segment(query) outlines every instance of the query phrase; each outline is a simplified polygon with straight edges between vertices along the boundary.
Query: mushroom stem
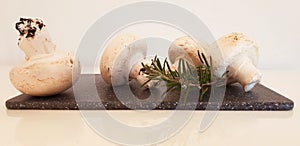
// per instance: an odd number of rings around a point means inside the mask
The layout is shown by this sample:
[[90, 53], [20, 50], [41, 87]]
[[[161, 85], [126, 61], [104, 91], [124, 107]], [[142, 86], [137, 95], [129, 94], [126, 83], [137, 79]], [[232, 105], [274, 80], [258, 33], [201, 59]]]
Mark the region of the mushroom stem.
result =
[[[145, 65], [151, 65], [151, 61], [144, 59], [140, 61], [132, 66], [129, 77], [130, 77], [130, 80], [134, 79], [141, 85], [142, 85], [146, 82], [148, 81], [147, 75], [142, 73], [141, 70], [143, 68], [142, 63]], [[148, 88], [152, 86], [153, 84], [153, 82], [148, 82], [144, 87]]]
[[22, 36], [20, 38], [19, 43], [19, 47], [26, 55], [26, 60], [29, 60], [31, 57], [42, 54], [52, 54], [55, 52], [56, 46], [51, 40], [51, 39], [48, 32], [46, 30], [42, 30], [40, 33], [33, 38], [26, 38]]
[[244, 58], [237, 59], [235, 62], [228, 66], [227, 70], [228, 70], [231, 75], [232, 78], [241, 84], [245, 92], [247, 92], [251, 90], [256, 84], [260, 82], [262, 75], [256, 67], [255, 67], [250, 59], [246, 57], [242, 57]]
[[20, 33], [20, 37], [18, 41], [18, 45], [21, 50], [26, 54], [26, 58], [24, 59], [28, 60], [32, 57], [37, 55], [46, 54], [53, 54], [55, 53], [56, 45], [52, 42], [49, 34], [42, 20], [38, 19], [32, 19], [20, 18], [20, 22], [16, 23], [16, 28], [19, 32]]

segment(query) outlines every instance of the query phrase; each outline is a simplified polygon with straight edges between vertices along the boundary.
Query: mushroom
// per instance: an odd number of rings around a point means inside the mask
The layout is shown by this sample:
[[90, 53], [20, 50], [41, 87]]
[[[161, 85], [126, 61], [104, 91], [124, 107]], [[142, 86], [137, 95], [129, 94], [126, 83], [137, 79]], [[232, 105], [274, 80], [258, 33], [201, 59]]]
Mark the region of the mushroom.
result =
[[256, 43], [241, 33], [232, 33], [222, 37], [212, 44], [210, 47], [211, 50], [215, 50], [220, 49], [222, 57], [214, 57], [214, 54], [209, 53], [209, 51], [205, 52], [212, 56], [213, 60], [214, 73], [217, 77], [221, 77], [227, 70], [228, 72], [227, 77], [229, 78], [228, 83], [239, 82], [242, 86], [245, 92], [250, 91], [256, 84], [260, 82], [262, 75], [256, 67], [258, 60], [258, 55], [259, 49]]
[[[14, 67], [10, 72], [10, 79], [15, 88], [25, 94], [33, 96], [48, 96], [58, 94], [66, 90], [72, 86], [72, 78], [73, 68], [74, 64], [73, 57], [70, 53], [65, 53], [61, 52], [59, 53], [55, 52], [56, 46], [51, 40], [50, 36], [45, 27], [44, 23], [39, 19], [29, 19], [21, 18], [20, 22], [16, 23], [16, 28], [20, 33], [20, 37], [18, 43], [19, 48], [26, 54], [25, 60], [26, 61]], [[76, 73], [80, 73], [80, 67], [78, 67]]]
[[149, 61], [145, 60], [147, 52], [147, 47], [146, 43], [142, 40], [138, 40], [138, 37], [135, 35], [127, 34], [125, 35], [118, 36], [111, 41], [105, 49], [102, 55], [100, 65], [100, 71], [103, 79], [106, 83], [110, 85], [117, 86], [127, 84], [129, 80], [136, 79], [141, 85], [148, 80], [145, 75], [141, 74], [140, 70], [142, 69], [141, 63], [149, 63]]
[[188, 36], [186, 36], [178, 38], [172, 42], [169, 48], [168, 53], [169, 58], [171, 63], [174, 64], [181, 58], [185, 59], [187, 61], [192, 65], [197, 66], [202, 65], [202, 63], [199, 59], [198, 55], [198, 51], [202, 53], [204, 53], [204, 50], [202, 46], [197, 43], [192, 38]]
[[258, 48], [256, 44], [244, 35], [240, 33], [231, 33], [231, 34], [224, 36], [208, 47], [201, 47], [198, 42], [194, 41], [191, 37], [187, 36], [176, 39], [171, 45], [169, 49], [169, 56], [171, 63], [176, 63], [179, 58], [183, 58], [191, 63], [196, 66], [202, 65], [199, 59], [197, 52], [199, 50], [200, 52], [212, 57], [212, 61], [214, 73], [215, 76], [221, 78], [226, 71], [228, 71], [227, 76], [228, 77], [227, 84], [238, 82], [241, 84], [245, 92], [249, 91], [260, 81], [261, 77], [261, 73], [257, 70], [256, 66], [258, 61]]

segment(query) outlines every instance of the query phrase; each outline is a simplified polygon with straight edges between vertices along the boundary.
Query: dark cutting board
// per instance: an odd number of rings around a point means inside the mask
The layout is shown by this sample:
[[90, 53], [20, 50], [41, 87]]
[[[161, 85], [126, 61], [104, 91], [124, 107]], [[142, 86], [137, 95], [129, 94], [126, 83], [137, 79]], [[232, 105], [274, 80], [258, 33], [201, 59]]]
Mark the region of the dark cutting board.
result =
[[[114, 89], [106, 84], [102, 79], [100, 75], [86, 74], [80, 76], [80, 78], [75, 85], [76, 89], [75, 93], [72, 88], [58, 95], [47, 97], [33, 97], [23, 94], [12, 98], [6, 101], [6, 107], [9, 109], [24, 109], [47, 110], [101, 110], [105, 109], [112, 110], [143, 109], [170, 110], [175, 109], [190, 110], [196, 108], [196, 110], [205, 110], [208, 104], [213, 105], [218, 103], [222, 103], [220, 106], [220, 110], [289, 110], [293, 109], [294, 105], [293, 101], [279, 94], [260, 84], [256, 85], [252, 91], [244, 93], [241, 87], [237, 84], [227, 86], [225, 96], [223, 102], [209, 102], [209, 91], [201, 101], [186, 101], [182, 104], [179, 91], [171, 92], [167, 94], [164, 98], [149, 98], [152, 100], [147, 100], [148, 96], [157, 91], [154, 89], [150, 91], [142, 88], [134, 82], [130, 82], [130, 86], [123, 86], [115, 88]], [[97, 89], [98, 95], [95, 95], [92, 91], [93, 88]], [[95, 78], [96, 85], [89, 82]], [[135, 100], [134, 94], [140, 100]], [[122, 101], [118, 100], [116, 93]], [[76, 100], [75, 101], [74, 92], [76, 96]], [[162, 102], [158, 101], [162, 99]]]

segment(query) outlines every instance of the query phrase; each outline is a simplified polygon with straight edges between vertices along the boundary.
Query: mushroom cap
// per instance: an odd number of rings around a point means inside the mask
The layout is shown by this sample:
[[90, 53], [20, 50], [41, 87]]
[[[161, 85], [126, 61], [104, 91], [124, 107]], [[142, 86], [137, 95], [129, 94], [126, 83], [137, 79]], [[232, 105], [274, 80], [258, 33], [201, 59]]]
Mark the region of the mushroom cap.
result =
[[36, 55], [30, 59], [23, 63], [19, 65], [14, 67], [10, 72], [10, 79], [15, 88], [22, 92], [22, 93], [27, 94], [33, 96], [48, 96], [57, 94], [62, 92], [66, 90], [72, 86], [72, 70], [74, 62], [73, 61], [73, 57], [68, 53], [58, 53], [54, 54], [48, 54]]
[[101, 59], [100, 66], [100, 70], [103, 80], [108, 84], [116, 86], [121, 85], [128, 83], [131, 69], [134, 65], [135, 64], [146, 58], [147, 50], [147, 46], [145, 42], [144, 41], [140, 41], [136, 35], [129, 34], [125, 34], [125, 35], [118, 36], [111, 41], [106, 48], [103, 53]]
[[256, 66], [258, 62], [259, 50], [259, 49], [256, 43], [243, 34], [241, 33], [232, 33], [222, 37], [215, 42], [210, 46], [210, 49], [215, 50], [220, 50], [221, 52], [221, 57], [214, 57], [213, 54], [208, 54], [212, 56], [213, 62], [213, 66], [215, 73], [216, 76], [220, 77], [225, 73], [228, 66], [238, 61], [239, 59], [244, 58], [249, 58], [253, 65]]
[[186, 36], [178, 38], [174, 41], [173, 41], [169, 48], [168, 53], [169, 58], [172, 64], [173, 64], [181, 58], [185, 59], [185, 60], [190, 62], [192, 65], [197, 66], [201, 65], [202, 64], [198, 56], [198, 51], [197, 53], [198, 49], [200, 53], [204, 53], [204, 48], [198, 43], [189, 36]]

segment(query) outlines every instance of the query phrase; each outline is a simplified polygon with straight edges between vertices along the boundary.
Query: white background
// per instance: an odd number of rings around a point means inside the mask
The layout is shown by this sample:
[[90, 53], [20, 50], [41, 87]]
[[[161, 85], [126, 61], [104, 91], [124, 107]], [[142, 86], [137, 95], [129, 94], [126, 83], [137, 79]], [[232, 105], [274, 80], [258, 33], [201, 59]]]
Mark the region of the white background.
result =
[[[171, 3], [176, 4], [187, 9], [198, 16], [209, 28], [214, 36], [218, 38], [224, 35], [235, 31], [244, 33], [257, 42], [260, 47], [260, 57], [259, 68], [264, 69], [277, 69], [281, 70], [300, 69], [300, 61], [298, 61], [300, 51], [300, 14], [299, 10], [300, 0], [242, 0], [188, 0], [172, 0]], [[87, 30], [95, 21], [106, 13], [117, 7], [133, 2], [133, 0], [51, 0], [44, 1], [40, 0], [1, 0], [0, 9], [1, 18], [0, 25], [0, 65], [7, 65], [12, 66], [24, 60], [24, 54], [18, 49], [17, 44], [18, 34], [14, 27], [20, 17], [33, 17], [40, 18], [45, 21], [53, 40], [57, 45], [58, 50], [76, 51], [81, 39]]]

